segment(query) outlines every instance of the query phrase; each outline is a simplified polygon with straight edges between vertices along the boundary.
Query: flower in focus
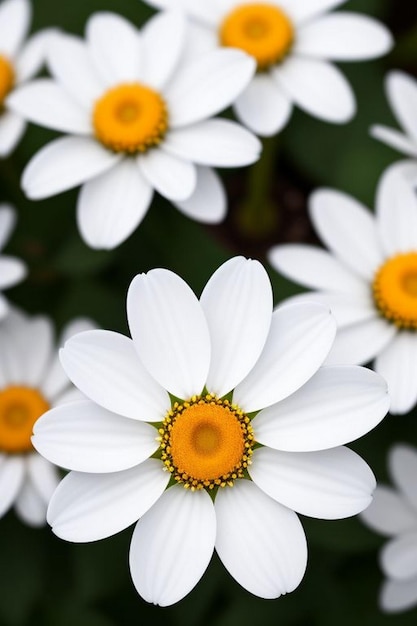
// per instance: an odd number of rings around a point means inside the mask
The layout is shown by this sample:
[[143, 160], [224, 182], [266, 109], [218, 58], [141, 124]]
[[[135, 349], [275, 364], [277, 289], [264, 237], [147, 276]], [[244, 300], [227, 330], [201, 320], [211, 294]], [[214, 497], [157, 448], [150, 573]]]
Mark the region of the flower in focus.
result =
[[279, 132], [288, 123], [294, 103], [312, 116], [334, 123], [344, 123], [350, 120], [355, 112], [355, 100], [351, 87], [342, 74], [330, 61], [356, 61], [378, 57], [388, 52], [392, 45], [392, 38], [386, 27], [370, 17], [349, 12], [329, 13], [332, 8], [342, 4], [347, 0], [319, 0], [300, 2], [296, 0], [271, 0], [264, 2], [253, 2], [246, 0], [229, 0], [225, 2], [208, 2], [204, 0], [144, 0], [156, 8], [179, 7], [190, 15], [195, 23], [195, 50], [208, 50], [219, 46], [239, 48], [253, 57], [257, 65], [257, 72], [245, 91], [239, 96], [234, 105], [236, 115], [246, 126], [258, 134], [266, 136]]
[[[0, 324], [0, 516], [3, 516], [13, 505], [18, 516], [26, 523], [32, 526], [40, 526], [46, 524], [46, 511], [49, 499], [59, 482], [59, 475], [56, 467], [37, 453], [31, 443], [31, 438], [33, 426], [38, 418], [52, 407], [80, 397], [79, 391], [73, 388], [59, 363], [58, 356], [53, 344], [53, 331], [51, 321], [45, 317], [30, 317], [20, 312], [12, 310]], [[67, 326], [63, 334], [62, 341], [75, 332], [92, 326], [85, 321], [78, 320]]]
[[[25, 265], [21, 260], [11, 256], [0, 254], [0, 290], [6, 289], [18, 283], [25, 278], [27, 270]], [[14, 209], [10, 205], [0, 204], [0, 252], [7, 242], [15, 225], [16, 219], [16, 214]], [[8, 312], [9, 304], [0, 291], [0, 319], [4, 317]]]
[[387, 578], [382, 587], [379, 599], [381, 609], [388, 612], [400, 612], [411, 608], [417, 605], [417, 490], [416, 486], [417, 466], [417, 450], [413, 447], [403, 444], [396, 444], [391, 448], [388, 459], [388, 466], [390, 474], [395, 486], [391, 487], [379, 483], [374, 494], [374, 499], [369, 508], [361, 514], [361, 519], [372, 529], [383, 535], [391, 538], [383, 547], [380, 554], [380, 565]]
[[376, 216], [372, 216], [366, 207], [344, 193], [329, 189], [322, 189], [313, 193], [310, 199], [310, 216], [317, 232], [331, 252], [313, 246], [301, 244], [277, 245], [270, 250], [269, 259], [274, 268], [291, 279], [316, 291], [295, 296], [291, 301], [319, 301], [330, 307], [338, 322], [338, 332], [327, 363], [349, 363], [364, 364], [375, 359], [373, 368], [387, 380], [391, 401], [391, 412], [401, 414], [408, 412], [417, 402], [417, 381], [416, 377], [417, 359], [417, 199], [411, 185], [407, 181], [404, 162], [389, 168], [381, 178], [376, 195]]
[[29, 0], [4, 0], [0, 5], [0, 157], [6, 157], [13, 151], [25, 131], [26, 123], [20, 114], [11, 110], [5, 101], [12, 92], [34, 76], [39, 70], [44, 61], [46, 42], [49, 31], [43, 31], [33, 36], [24, 44], [29, 29], [31, 17], [31, 6]]
[[70, 470], [51, 499], [47, 518], [57, 536], [79, 543], [105, 538], [137, 522], [130, 547], [130, 570], [136, 589], [145, 600], [165, 606], [180, 600], [195, 586], [207, 567], [215, 548], [226, 569], [245, 589], [262, 598], [275, 598], [296, 588], [304, 575], [307, 553], [305, 536], [296, 512], [313, 517], [332, 519], [354, 515], [369, 505], [376, 482], [369, 466], [355, 453], [342, 445], [368, 432], [382, 419], [389, 407], [385, 381], [371, 370], [355, 366], [321, 367], [335, 336], [335, 323], [327, 308], [317, 303], [303, 303], [272, 310], [272, 289], [262, 264], [238, 256], [223, 264], [210, 278], [199, 301], [187, 284], [170, 270], [156, 269], [135, 277], [128, 291], [127, 312], [132, 339], [110, 331], [83, 332], [66, 342], [60, 358], [67, 375], [89, 399], [51, 410], [35, 424], [33, 443], [40, 454]]
[[111, 13], [96, 13], [87, 21], [86, 42], [76, 37], [61, 34], [54, 37], [49, 48], [49, 67], [54, 79], [40, 79], [26, 85], [12, 94], [7, 103], [16, 111], [33, 122], [70, 134], [50, 143], [35, 155], [23, 173], [22, 186], [31, 199], [45, 198], [82, 184], [77, 206], [77, 219], [81, 236], [93, 248], [113, 248], [125, 240], [142, 220], [150, 204], [155, 190], [174, 203], [179, 210], [197, 221], [218, 222], [225, 216], [226, 201], [222, 183], [210, 166], [230, 167], [247, 165], [259, 159], [260, 141], [236, 122], [211, 117], [230, 104], [251, 80], [255, 66], [252, 58], [238, 50], [217, 50], [196, 60], [186, 57], [186, 21], [174, 11], [154, 16], [140, 32], [122, 17]]

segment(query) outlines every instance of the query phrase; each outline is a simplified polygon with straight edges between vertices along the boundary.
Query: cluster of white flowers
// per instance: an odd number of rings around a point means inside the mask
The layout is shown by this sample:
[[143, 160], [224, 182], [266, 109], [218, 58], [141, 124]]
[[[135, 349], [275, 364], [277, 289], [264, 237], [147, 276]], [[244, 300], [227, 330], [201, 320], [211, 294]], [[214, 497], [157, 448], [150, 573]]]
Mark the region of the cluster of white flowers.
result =
[[[405, 414], [417, 404], [417, 87], [412, 78], [395, 71], [387, 79], [388, 98], [405, 133], [374, 125], [371, 134], [413, 158], [391, 166], [382, 176], [377, 191], [375, 217], [357, 201], [334, 189], [319, 189], [309, 197], [310, 220], [331, 252], [301, 243], [274, 246], [268, 254], [272, 267], [312, 290], [273, 307], [272, 287], [261, 263], [236, 255], [217, 269], [198, 298], [180, 276], [165, 268], [135, 276], [127, 293], [127, 315], [131, 337], [96, 328], [86, 319], [75, 320], [62, 331], [60, 357], [53, 346], [52, 324], [47, 317], [31, 317], [11, 306], [0, 293], [0, 516], [13, 505], [20, 519], [35, 527], [48, 521], [57, 536], [76, 543], [106, 538], [136, 523], [130, 547], [130, 571], [136, 589], [145, 600], [167, 607], [183, 598], [201, 580], [215, 549], [224, 566], [243, 588], [262, 598], [276, 598], [297, 588], [307, 567], [307, 540], [297, 514], [335, 520], [359, 514], [371, 526], [396, 537], [383, 552], [382, 567], [390, 579], [382, 594], [381, 608], [396, 611], [417, 603], [416, 453], [397, 446], [390, 457], [393, 477], [404, 497], [378, 485], [369, 466], [345, 445], [370, 432], [388, 413]], [[387, 28], [368, 16], [336, 10], [346, 0], [146, 0], [160, 10], [139, 29], [117, 13], [97, 12], [87, 20], [85, 39], [52, 28], [32, 36], [25, 44], [31, 14], [30, 0], [4, 0], [0, 5], [0, 156], [6, 156], [16, 147], [28, 121], [64, 134], [35, 153], [24, 170], [21, 185], [29, 200], [43, 199], [81, 185], [76, 207], [78, 228], [85, 243], [94, 249], [112, 249], [123, 243], [141, 223], [157, 191], [188, 217], [203, 223], [219, 223], [227, 213], [227, 194], [216, 168], [247, 167], [263, 157], [260, 137], [274, 136], [289, 123], [294, 104], [317, 119], [344, 124], [354, 116], [357, 104], [351, 87], [333, 61], [360, 61], [387, 54], [394, 42]], [[16, 257], [0, 255], [0, 289], [11, 287], [26, 277], [26, 265]], [[0, 249], [6, 244], [15, 222], [15, 209], [0, 205]], [[230, 106], [240, 123], [217, 115]], [[32, 79], [44, 64], [49, 76]], [[61, 482], [57, 466], [69, 471]]]

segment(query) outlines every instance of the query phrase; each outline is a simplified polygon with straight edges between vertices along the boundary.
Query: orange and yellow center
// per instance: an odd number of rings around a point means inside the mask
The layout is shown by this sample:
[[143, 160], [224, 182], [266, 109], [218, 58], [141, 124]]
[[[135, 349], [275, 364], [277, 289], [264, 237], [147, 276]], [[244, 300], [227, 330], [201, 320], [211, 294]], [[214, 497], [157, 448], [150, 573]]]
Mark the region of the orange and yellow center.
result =
[[189, 401], [182, 404], [176, 403], [168, 413], [160, 430], [161, 459], [176, 481], [193, 490], [205, 488], [210, 489], [218, 487], [232, 486], [235, 479], [244, 477], [246, 468], [250, 463], [254, 441], [253, 431], [248, 417], [237, 406], [208, 394], [202, 397], [194, 397]]
[[23, 453], [32, 450], [31, 438], [34, 425], [38, 418], [46, 412], [49, 408], [49, 404], [38, 390], [33, 388], [20, 386], [10, 386], [0, 391], [0, 451], [10, 453]]
[[168, 129], [168, 114], [165, 102], [159, 93], [144, 85], [137, 83], [123, 84], [109, 90], [95, 103], [93, 114], [93, 125], [96, 138], [106, 147], [116, 152], [125, 152], [130, 154], [145, 152], [150, 148], [160, 143]]
[[397, 255], [391, 258], [380, 267], [374, 279], [373, 286], [374, 301], [382, 316], [400, 328], [407, 329], [417, 329], [417, 252], [412, 252]]
[[13, 87], [15, 78], [15, 75], [13, 67], [10, 61], [4, 56], [0, 55], [0, 110], [7, 95]]
[[220, 26], [219, 35], [220, 43], [224, 46], [239, 48], [254, 57], [259, 71], [264, 70], [271, 66], [280, 62], [288, 52], [294, 40], [294, 31], [293, 24], [285, 13], [276, 6], [266, 3], [251, 3], [236, 6], [225, 18]]

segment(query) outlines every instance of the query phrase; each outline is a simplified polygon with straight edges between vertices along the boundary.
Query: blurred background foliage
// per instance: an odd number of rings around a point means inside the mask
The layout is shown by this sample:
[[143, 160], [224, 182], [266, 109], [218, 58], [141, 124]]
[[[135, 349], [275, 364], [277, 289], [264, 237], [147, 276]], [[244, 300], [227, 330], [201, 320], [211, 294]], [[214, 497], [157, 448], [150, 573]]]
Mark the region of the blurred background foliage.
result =
[[[199, 293], [212, 272], [226, 259], [238, 253], [265, 261], [265, 253], [273, 243], [295, 241], [317, 242], [306, 215], [306, 200], [311, 189], [321, 186], [334, 187], [351, 194], [372, 208], [377, 181], [384, 168], [401, 156], [369, 137], [368, 130], [372, 122], [396, 126], [385, 97], [382, 80], [389, 69], [403, 69], [417, 76], [417, 4], [387, 0], [350, 0], [342, 7], [382, 19], [393, 32], [397, 44], [389, 56], [374, 62], [340, 64], [357, 93], [358, 114], [350, 124], [339, 126], [325, 124], [296, 110], [288, 127], [273, 142], [274, 158], [248, 219], [244, 218], [252, 177], [251, 168], [222, 171], [229, 198], [229, 213], [225, 222], [217, 226], [203, 226], [184, 217], [160, 197], [156, 197], [144, 222], [125, 244], [110, 252], [90, 250], [81, 240], [75, 225], [76, 190], [37, 203], [24, 198], [19, 186], [22, 169], [32, 155], [55, 135], [51, 132], [30, 126], [22, 143], [11, 157], [0, 162], [0, 201], [12, 202], [19, 210], [18, 226], [6, 251], [24, 258], [30, 269], [28, 280], [8, 292], [10, 299], [31, 313], [49, 313], [59, 328], [73, 316], [88, 315], [101, 327], [127, 333], [124, 298], [133, 275], [160, 266], [175, 270]], [[355, 519], [330, 522], [302, 518], [309, 545], [309, 562], [304, 581], [294, 593], [274, 601], [259, 600], [243, 590], [226, 572], [216, 556], [195, 590], [179, 604], [164, 610], [147, 604], [137, 595], [129, 578], [128, 551], [132, 528], [101, 542], [83, 545], [68, 544], [55, 537], [47, 527], [38, 531], [25, 527], [10, 513], [0, 521], [0, 626], [122, 626], [163, 622], [168, 626], [278, 624], [285, 626], [345, 626], [353, 624], [407, 626], [416, 623], [417, 610], [393, 616], [380, 614], [376, 602], [382, 578], [377, 562], [377, 552], [383, 541]], [[98, 10], [115, 10], [140, 26], [153, 12], [138, 0], [73, 0], [69, 2], [33, 0], [34, 16], [33, 31], [51, 26], [82, 35], [88, 15]], [[379, 427], [352, 446], [370, 463], [380, 481], [386, 481], [386, 454], [392, 442], [405, 441], [417, 445], [416, 411], [403, 417], [387, 417]], [[269, 268], [276, 303], [299, 290]], [[267, 224], [268, 228], [255, 229], [257, 222]]]

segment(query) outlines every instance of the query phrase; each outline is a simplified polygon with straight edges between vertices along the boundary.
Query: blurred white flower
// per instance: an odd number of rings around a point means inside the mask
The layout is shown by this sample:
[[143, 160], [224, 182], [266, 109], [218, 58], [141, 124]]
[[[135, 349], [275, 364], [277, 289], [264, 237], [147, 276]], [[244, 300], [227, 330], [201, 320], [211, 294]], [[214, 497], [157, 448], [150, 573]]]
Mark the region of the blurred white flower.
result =
[[51, 410], [35, 424], [33, 442], [37, 450], [51, 461], [73, 470], [65, 477], [50, 501], [47, 518], [55, 533], [68, 541], [82, 542], [98, 540], [122, 530], [137, 521], [130, 548], [130, 569], [137, 591], [149, 602], [167, 606], [183, 598], [201, 578], [215, 549], [226, 568], [245, 589], [262, 598], [274, 598], [294, 590], [303, 578], [307, 557], [305, 534], [296, 513], [330, 520], [354, 515], [369, 505], [376, 482], [369, 466], [355, 453], [342, 445], [370, 431], [384, 417], [389, 405], [385, 381], [371, 370], [355, 366], [321, 368], [335, 336], [335, 321], [322, 304], [297, 304], [272, 311], [272, 289], [262, 264], [238, 256], [223, 264], [210, 278], [199, 301], [187, 284], [170, 270], [157, 269], [135, 277], [128, 291], [127, 310], [132, 339], [110, 331], [90, 331], [71, 337], [61, 352], [61, 361], [68, 376], [90, 400]]
[[344, 193], [329, 189], [321, 189], [313, 193], [310, 199], [310, 216], [317, 232], [331, 252], [309, 245], [299, 244], [277, 245], [270, 250], [269, 259], [274, 268], [291, 279], [316, 291], [296, 296], [289, 301], [318, 301], [330, 307], [338, 322], [338, 332], [327, 363], [365, 363], [375, 359], [374, 369], [387, 380], [391, 399], [391, 412], [401, 414], [408, 412], [417, 402], [417, 198], [404, 173], [411, 164], [400, 163], [387, 169], [379, 183], [376, 196], [376, 213], [375, 217], [360, 203]]
[[26, 123], [20, 114], [11, 110], [5, 101], [7, 97], [17, 88], [33, 77], [40, 69], [45, 59], [45, 49], [50, 31], [42, 31], [33, 36], [24, 44], [29, 28], [31, 19], [31, 6], [29, 0], [4, 0], [0, 5], [0, 157], [6, 157], [13, 151], [25, 131]]
[[67, 35], [55, 35], [49, 48], [49, 67], [54, 79], [40, 79], [26, 85], [8, 97], [8, 106], [31, 121], [71, 135], [53, 141], [35, 155], [23, 173], [22, 186], [31, 199], [45, 198], [82, 184], [77, 206], [77, 218], [80, 231], [86, 243], [95, 248], [113, 248], [125, 240], [141, 222], [151, 202], [154, 189], [174, 203], [179, 210], [197, 221], [217, 222], [223, 219], [226, 209], [226, 199], [220, 179], [210, 166], [231, 167], [248, 165], [258, 159], [261, 147], [258, 139], [236, 122], [211, 117], [229, 106], [248, 84], [255, 70], [255, 63], [248, 55], [236, 50], [218, 50], [194, 60], [185, 59], [186, 21], [174, 11], [155, 16], [139, 32], [130, 22], [113, 13], [96, 13], [87, 22], [86, 41]]
[[190, 46], [190, 54], [219, 47], [236, 47], [250, 54], [256, 61], [258, 71], [245, 91], [239, 96], [234, 105], [236, 115], [246, 126], [258, 134], [266, 136], [279, 132], [288, 122], [294, 104], [313, 116], [334, 123], [345, 123], [354, 116], [356, 108], [353, 91], [341, 72], [330, 61], [355, 61], [374, 58], [387, 53], [392, 45], [392, 38], [387, 28], [371, 17], [348, 12], [328, 13], [332, 9], [343, 4], [347, 0], [270, 0], [262, 3], [245, 0], [208, 1], [204, 0], [144, 0], [149, 4], [158, 8], [177, 7], [185, 11], [195, 22], [194, 45]]
[[[50, 497], [59, 482], [58, 469], [35, 451], [31, 443], [33, 425], [40, 416], [53, 406], [82, 397], [79, 391], [74, 389], [60, 365], [57, 352], [54, 346], [52, 323], [47, 317], [31, 317], [12, 309], [0, 325], [0, 516], [3, 516], [13, 505], [18, 516], [26, 523], [32, 526], [40, 526], [46, 524], [46, 511]], [[73, 333], [93, 326], [86, 320], [76, 320], [65, 328], [61, 341], [65, 341]]]
[[380, 553], [380, 565], [387, 578], [382, 587], [379, 600], [380, 607], [386, 612], [399, 612], [417, 606], [417, 451], [414, 447], [404, 444], [396, 444], [391, 448], [388, 458], [388, 467], [390, 475], [394, 483], [394, 487], [378, 484], [371, 505], [361, 515], [361, 519], [372, 529], [383, 535], [392, 537], [384, 546]]
[[[8, 301], [1, 292], [3, 290], [13, 286], [25, 278], [27, 272], [26, 265], [18, 258], [6, 255], [0, 254], [0, 320], [7, 314], [9, 307]], [[0, 253], [6, 244], [15, 226], [16, 220], [16, 212], [10, 205], [0, 204]]]

